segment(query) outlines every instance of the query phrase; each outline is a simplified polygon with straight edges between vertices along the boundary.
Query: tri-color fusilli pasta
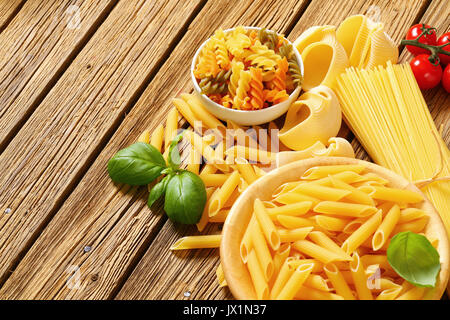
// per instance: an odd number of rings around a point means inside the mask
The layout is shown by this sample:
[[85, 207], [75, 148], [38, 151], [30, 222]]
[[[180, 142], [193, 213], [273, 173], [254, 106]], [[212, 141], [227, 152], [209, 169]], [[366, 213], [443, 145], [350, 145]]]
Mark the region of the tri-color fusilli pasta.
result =
[[244, 110], [257, 110], [272, 106], [288, 99], [290, 93], [301, 85], [301, 72], [292, 47], [283, 36], [264, 28], [259, 30], [249, 29], [240, 26], [226, 33], [221, 29], [216, 30], [214, 34], [205, 44], [199, 54], [194, 73], [202, 92], [215, 102], [229, 108]]

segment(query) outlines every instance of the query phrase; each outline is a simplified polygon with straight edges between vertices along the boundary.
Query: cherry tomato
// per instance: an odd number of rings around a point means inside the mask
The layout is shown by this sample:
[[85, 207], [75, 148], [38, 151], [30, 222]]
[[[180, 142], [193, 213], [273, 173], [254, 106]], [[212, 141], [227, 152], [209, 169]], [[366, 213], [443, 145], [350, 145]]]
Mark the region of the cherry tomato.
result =
[[[442, 49], [450, 53], [450, 32], [447, 32], [440, 36], [437, 43], [438, 46], [447, 43], [449, 43], [449, 45], [443, 47]], [[440, 54], [437, 56], [439, 56], [441, 63], [445, 65], [450, 63], [450, 56], [448, 55]]]
[[[422, 24], [416, 24], [411, 27], [407, 33], [406, 38], [408, 40], [415, 40], [421, 35], [425, 28], [432, 28], [428, 25]], [[419, 42], [424, 44], [431, 45], [437, 45], [437, 39], [435, 30], [429, 30], [430, 34], [424, 34], [419, 40]], [[407, 45], [406, 48], [414, 55], [425, 54], [429, 54], [429, 50], [410, 45]]]
[[434, 87], [441, 81], [442, 75], [442, 69], [439, 64], [435, 66], [431, 63], [429, 59], [430, 55], [426, 54], [421, 54], [412, 59], [410, 63], [413, 72], [417, 82], [419, 86], [422, 90], [430, 89]]
[[450, 64], [448, 64], [445, 68], [442, 77], [442, 84], [445, 90], [449, 93], [450, 93]]

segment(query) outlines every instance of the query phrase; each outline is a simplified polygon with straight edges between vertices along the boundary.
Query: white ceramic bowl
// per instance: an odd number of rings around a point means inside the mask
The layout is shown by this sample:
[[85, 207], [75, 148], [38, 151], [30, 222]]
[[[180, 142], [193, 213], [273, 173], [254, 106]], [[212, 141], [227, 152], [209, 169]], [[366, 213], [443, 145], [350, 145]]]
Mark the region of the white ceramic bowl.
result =
[[[269, 122], [279, 117], [287, 111], [292, 103], [296, 100], [301, 90], [301, 87], [297, 87], [290, 95], [288, 99], [280, 103], [264, 109], [247, 111], [243, 110], [238, 110], [227, 108], [213, 101], [206, 95], [201, 93], [201, 90], [194, 75], [194, 71], [197, 61], [198, 56], [202, 48], [210, 38], [208, 38], [198, 49], [193, 58], [191, 69], [191, 77], [194, 87], [194, 91], [200, 98], [207, 109], [215, 116], [222, 120], [230, 120], [241, 125], [257, 125]], [[290, 41], [286, 39], [292, 46], [302, 75], [304, 74], [304, 69], [301, 56], [295, 47]], [[259, 30], [262, 28], [254, 27], [243, 27], [248, 30]], [[224, 30], [225, 33], [232, 31], [234, 28], [230, 29]]]

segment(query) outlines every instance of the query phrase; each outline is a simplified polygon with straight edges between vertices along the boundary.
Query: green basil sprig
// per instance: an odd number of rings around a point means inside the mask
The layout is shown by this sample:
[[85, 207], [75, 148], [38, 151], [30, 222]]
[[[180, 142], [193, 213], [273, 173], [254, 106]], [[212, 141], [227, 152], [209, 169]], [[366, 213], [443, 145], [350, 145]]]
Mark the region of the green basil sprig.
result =
[[174, 221], [186, 224], [196, 224], [200, 219], [206, 203], [206, 188], [199, 176], [186, 170], [180, 169], [181, 160], [178, 148], [178, 144], [184, 134], [180, 133], [171, 143], [169, 148], [167, 164], [159, 151], [150, 144], [139, 142], [119, 151], [108, 161], [108, 172], [112, 180], [118, 183], [124, 183], [132, 185], [146, 185], [153, 181], [161, 175], [165, 175], [150, 191], [147, 204], [150, 208], [155, 201], [165, 195], [164, 209], [169, 218]]
[[436, 283], [436, 278], [441, 268], [439, 258], [439, 254], [426, 237], [409, 231], [396, 234], [391, 240], [387, 252], [387, 258], [389, 263], [392, 267], [402, 278], [415, 285], [421, 287], [435, 287]]

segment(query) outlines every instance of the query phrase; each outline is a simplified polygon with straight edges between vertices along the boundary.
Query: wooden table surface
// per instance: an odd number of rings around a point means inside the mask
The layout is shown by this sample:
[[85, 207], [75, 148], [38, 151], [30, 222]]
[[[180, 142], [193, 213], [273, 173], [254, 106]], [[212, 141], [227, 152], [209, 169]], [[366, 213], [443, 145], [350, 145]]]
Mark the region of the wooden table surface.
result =
[[[284, 34], [292, 41], [310, 26], [324, 24], [337, 25], [349, 15], [363, 13], [385, 23], [387, 31], [398, 44], [412, 23], [424, 22], [436, 26], [439, 34], [450, 30], [450, 5], [448, 0], [351, 0], [333, 1], [311, 0], [80, 0], [0, 0], [0, 299], [217, 299], [232, 298], [227, 288], [218, 288], [214, 272], [219, 262], [218, 250], [169, 251], [170, 245], [182, 236], [199, 234], [195, 227], [174, 225], [160, 209], [153, 212], [146, 205], [147, 189], [114, 185], [108, 177], [105, 165], [115, 152], [134, 142], [144, 129], [153, 129], [162, 121], [171, 105], [170, 99], [183, 91], [192, 91], [189, 67], [196, 48], [219, 27], [226, 28], [242, 25], [263, 26]], [[450, 143], [450, 96], [441, 87], [423, 93], [437, 125], [444, 125], [443, 135], [446, 142]], [[343, 126], [340, 135], [352, 140], [359, 158], [368, 159], [367, 155], [347, 128]], [[410, 57], [401, 47], [401, 61], [409, 61]], [[204, 233], [217, 232], [220, 226], [210, 226]]]

